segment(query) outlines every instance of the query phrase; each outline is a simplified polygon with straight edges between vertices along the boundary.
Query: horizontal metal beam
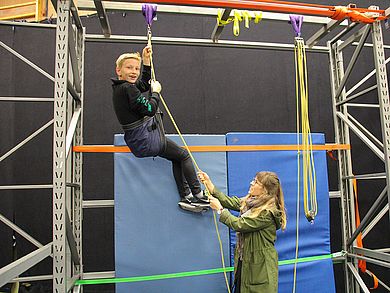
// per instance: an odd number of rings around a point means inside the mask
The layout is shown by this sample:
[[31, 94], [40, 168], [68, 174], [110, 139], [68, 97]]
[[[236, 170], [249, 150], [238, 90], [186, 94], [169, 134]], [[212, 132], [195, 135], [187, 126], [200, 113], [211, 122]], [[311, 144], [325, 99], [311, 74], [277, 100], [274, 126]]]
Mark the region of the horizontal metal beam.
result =
[[[294, 44], [274, 43], [260, 42], [238, 41], [219, 40], [218, 43], [214, 43], [212, 40], [208, 39], [175, 38], [170, 37], [153, 37], [153, 44], [164, 45], [175, 45], [192, 46], [209, 47], [232, 48], [255, 49], [290, 51], [294, 51]], [[86, 37], [86, 41], [91, 42], [125, 43], [146, 43], [146, 36], [135, 36], [113, 35], [109, 38], [105, 38], [103, 35], [87, 34]], [[328, 54], [328, 47], [315, 46], [314, 47], [305, 49], [307, 52], [324, 53]]]
[[50, 243], [28, 254], [27, 255], [0, 269], [0, 287], [6, 284], [14, 278], [19, 275], [26, 271], [44, 259], [52, 254], [52, 243]]
[[55, 29], [57, 25], [53, 24], [35, 23], [28, 22], [10, 21], [0, 21], [0, 25], [14, 26], [35, 27], [42, 28], [46, 28]]
[[390, 263], [375, 259], [372, 258], [359, 255], [350, 253], [348, 253], [347, 256], [351, 258], [359, 259], [376, 265], [381, 266], [385, 268], [390, 268]]
[[[378, 108], [380, 107], [379, 104], [371, 104], [355, 103], [346, 103], [347, 108], [348, 107], [363, 108]], [[371, 91], [374, 89], [367, 89], [365, 90]], [[376, 88], [378, 86], [372, 86]]]
[[369, 174], [356, 175], [346, 176], [342, 178], [344, 179], [385, 179], [386, 177], [386, 173], [373, 173]]
[[8, 282], [10, 283], [21, 282], [19, 283], [25, 282], [38, 281], [47, 280], [51, 280], [53, 279], [53, 275], [41, 275], [37, 276], [33, 276], [23, 277], [19, 277], [15, 278]]
[[85, 208], [99, 208], [114, 207], [114, 200], [84, 200], [82, 204], [82, 207]]
[[83, 275], [83, 279], [100, 279], [105, 278], [103, 279], [110, 278], [115, 278], [115, 271], [106, 271], [102, 272], [84, 272]]
[[39, 185], [4, 185], [0, 186], [0, 190], [21, 190], [38, 189], [52, 189], [54, 185], [50, 184], [41, 184]]
[[4, 101], [21, 102], [53, 102], [54, 100], [54, 98], [47, 98], [29, 97], [0, 97], [0, 101]]
[[329, 198], [341, 198], [341, 194], [340, 191], [330, 191], [329, 194]]
[[353, 247], [353, 251], [356, 255], [357, 254], [373, 258], [381, 260], [389, 263], [390, 265], [390, 255], [386, 253], [370, 249], [357, 247]]

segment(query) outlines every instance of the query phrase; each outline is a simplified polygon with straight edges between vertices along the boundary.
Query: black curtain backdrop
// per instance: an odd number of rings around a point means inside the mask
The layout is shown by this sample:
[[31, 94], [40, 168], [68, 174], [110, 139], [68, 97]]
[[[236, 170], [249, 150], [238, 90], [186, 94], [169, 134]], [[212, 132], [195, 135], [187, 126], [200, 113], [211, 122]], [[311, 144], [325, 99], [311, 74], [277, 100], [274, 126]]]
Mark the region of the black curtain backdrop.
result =
[[[294, 55], [293, 51], [153, 45], [154, 61], [157, 79], [162, 83], [164, 97], [180, 128], [183, 133], [212, 134], [225, 134], [229, 132], [296, 132], [296, 111]], [[86, 42], [85, 55], [84, 144], [112, 144], [114, 134], [122, 132], [114, 113], [111, 101], [111, 83], [109, 79], [115, 75], [114, 64], [117, 57], [124, 52], [141, 51], [145, 44], [130, 44]], [[23, 191], [0, 191], [0, 213], [10, 219], [44, 245], [52, 240], [52, 208], [51, 189]], [[50, 184], [52, 180], [52, 126], [0, 164], [0, 185], [23, 184]], [[84, 210], [83, 233], [84, 272], [114, 270], [114, 230], [113, 208]], [[52, 119], [53, 105], [47, 102], [1, 102], [0, 111], [0, 156], [6, 152], [34, 131]], [[323, 53], [307, 53], [308, 63], [310, 120], [312, 132], [325, 133], [327, 143], [334, 142], [328, 55]], [[54, 75], [55, 50], [55, 29], [41, 28], [0, 26], [0, 40], [39, 66], [49, 74]], [[0, 96], [52, 97], [54, 89], [53, 83], [1, 47], [0, 52]], [[166, 37], [209, 38], [216, 22], [214, 17], [160, 13], [152, 26], [153, 36]], [[84, 199], [113, 199], [113, 156], [109, 154], [85, 154], [83, 171]], [[291, 26], [287, 22], [264, 21], [259, 24], [251, 23], [248, 30], [241, 23], [240, 36], [233, 37], [231, 24], [225, 28], [220, 39], [282, 43], [293, 43], [294, 36]], [[146, 36], [145, 19], [140, 12], [114, 13], [108, 15], [113, 34]], [[383, 164], [352, 134], [354, 173], [383, 172]], [[384, 187], [384, 181], [379, 179], [376, 183], [359, 181], [359, 203], [362, 216], [366, 213]], [[371, 248], [388, 247], [390, 242], [389, 229], [388, 214], [364, 239], [364, 244]], [[341, 251], [341, 236], [340, 203], [338, 199], [331, 199], [331, 240], [332, 252]], [[0, 222], [0, 268], [12, 261], [12, 230]], [[347, 85], [353, 85], [373, 69], [372, 50], [365, 48], [358, 60], [358, 66]], [[381, 138], [378, 110], [374, 109], [364, 113], [356, 109], [354, 115], [372, 132]], [[102, 34], [97, 16], [81, 17], [88, 34]], [[338, 190], [336, 162], [328, 157], [329, 187], [331, 191]], [[23, 275], [51, 274], [51, 259], [47, 259]], [[17, 254], [22, 256], [34, 250], [34, 246], [17, 234]], [[337, 292], [344, 292], [344, 285], [342, 265], [335, 265]], [[100, 286], [85, 286], [84, 292], [114, 292], [114, 285]], [[318, 29], [318, 25], [303, 23], [302, 36], [306, 40]], [[38, 292], [51, 292], [51, 282], [34, 282], [31, 286]], [[389, 284], [389, 271], [369, 264], [370, 269]], [[361, 103], [376, 101], [375, 93], [358, 98]], [[165, 126], [167, 133], [176, 133], [169, 119], [165, 114]], [[374, 1], [382, 9], [386, 9], [390, 4], [388, 0]], [[337, 1], [310, 1], [314, 3], [331, 5], [344, 4]], [[383, 30], [385, 43], [390, 44], [390, 30]], [[346, 64], [354, 51], [349, 48], [344, 54]], [[357, 1], [358, 7], [368, 7], [371, 3], [367, 1]], [[362, 89], [375, 83], [373, 77]], [[386, 292], [382, 289], [375, 292]]]

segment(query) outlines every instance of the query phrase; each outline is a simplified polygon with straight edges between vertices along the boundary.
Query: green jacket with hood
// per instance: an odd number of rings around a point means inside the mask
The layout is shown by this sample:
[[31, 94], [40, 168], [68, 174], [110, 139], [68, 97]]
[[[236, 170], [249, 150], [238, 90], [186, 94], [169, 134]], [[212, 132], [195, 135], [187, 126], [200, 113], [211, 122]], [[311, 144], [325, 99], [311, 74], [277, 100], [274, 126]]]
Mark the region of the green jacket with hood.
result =
[[[281, 225], [281, 218], [279, 213], [266, 210], [261, 212], [257, 217], [250, 217], [250, 210], [239, 217], [232, 215], [227, 209], [239, 211], [241, 200], [235, 196], [230, 198], [216, 188], [211, 194], [219, 200], [224, 208], [220, 216], [219, 221], [223, 223], [243, 236], [243, 253], [241, 277], [241, 293], [278, 293], [278, 255], [274, 246], [276, 239], [276, 230], [280, 229]], [[239, 254], [236, 246], [235, 257], [235, 267], [234, 271], [236, 275]]]

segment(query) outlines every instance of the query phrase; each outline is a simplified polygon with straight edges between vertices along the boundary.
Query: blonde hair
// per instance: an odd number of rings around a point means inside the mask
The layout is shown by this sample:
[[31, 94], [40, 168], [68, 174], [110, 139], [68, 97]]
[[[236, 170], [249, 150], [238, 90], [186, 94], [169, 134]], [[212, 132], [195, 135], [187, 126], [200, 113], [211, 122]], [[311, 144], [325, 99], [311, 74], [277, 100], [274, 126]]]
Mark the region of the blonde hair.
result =
[[141, 56], [139, 52], [136, 52], [132, 53], [125, 53], [119, 56], [117, 60], [116, 61], [116, 67], [121, 68], [123, 64], [124, 61], [128, 59], [135, 59], [141, 62]]
[[[260, 204], [258, 207], [252, 209], [251, 217], [257, 217], [262, 211], [267, 210], [275, 213], [280, 213], [281, 217], [281, 228], [284, 230], [286, 227], [286, 213], [285, 208], [284, 197], [281, 185], [278, 176], [275, 174], [277, 173], [266, 171], [256, 173], [256, 180], [264, 186], [265, 191], [266, 192], [259, 196], [258, 197]], [[247, 209], [247, 199], [253, 195], [248, 194], [248, 195], [241, 199], [241, 204], [240, 211]]]

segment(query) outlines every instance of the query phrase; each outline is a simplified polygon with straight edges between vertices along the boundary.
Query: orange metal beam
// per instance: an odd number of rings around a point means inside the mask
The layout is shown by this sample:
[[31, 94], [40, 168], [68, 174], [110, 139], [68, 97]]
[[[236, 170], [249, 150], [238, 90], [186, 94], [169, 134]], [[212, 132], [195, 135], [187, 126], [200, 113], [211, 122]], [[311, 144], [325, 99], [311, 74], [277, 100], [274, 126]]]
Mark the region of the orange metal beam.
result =
[[[136, 0], [140, 2], [162, 4], [170, 4], [194, 6], [222, 8], [228, 8], [250, 10], [258, 10], [275, 12], [297, 14], [331, 17], [330, 18], [337, 14], [341, 7], [339, 6], [313, 5], [315, 4], [300, 3], [284, 1], [264, 0], [183, 0], [179, 1], [171, 0]], [[384, 10], [375, 10], [360, 8], [348, 8], [349, 11], [362, 14], [368, 12], [378, 13], [380, 15], [376, 20], [381, 20], [386, 19], [385, 12]], [[364, 22], [363, 16], [359, 21]], [[345, 18], [349, 17], [345, 14]]]
[[[189, 146], [190, 152], [227, 152], [250, 151], [288, 151], [303, 150], [302, 146], [292, 145], [237, 145], [235, 146]], [[98, 145], [85, 145], [81, 146], [73, 146], [73, 152], [94, 153], [116, 153], [131, 152], [127, 146]], [[323, 145], [313, 145], [312, 150], [322, 150], [326, 151], [339, 150], [350, 150], [350, 145], [342, 144], [327, 144]]]

